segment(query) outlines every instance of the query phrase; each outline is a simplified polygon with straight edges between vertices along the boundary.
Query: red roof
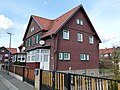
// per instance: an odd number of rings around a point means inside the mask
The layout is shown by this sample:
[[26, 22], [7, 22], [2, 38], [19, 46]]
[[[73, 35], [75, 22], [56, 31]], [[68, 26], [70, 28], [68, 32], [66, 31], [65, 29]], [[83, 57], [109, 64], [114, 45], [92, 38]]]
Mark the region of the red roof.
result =
[[17, 53], [17, 48], [6, 48], [8, 51], [9, 49], [12, 54]]
[[[85, 14], [88, 19], [88, 20], [91, 25], [93, 29], [96, 34], [96, 35], [100, 41], [101, 43], [101, 41], [96, 32], [94, 28], [87, 15], [82, 5], [81, 4], [79, 5], [66, 13], [53, 20], [48, 19], [41, 17], [32, 15], [28, 24], [28, 27], [29, 27], [31, 20], [34, 19], [40, 27], [42, 30], [47, 30], [47, 32], [40, 38], [43, 38], [50, 35], [55, 34], [63, 27], [74, 14], [81, 8]], [[26, 35], [28, 31], [28, 28], [27, 29], [24, 36], [23, 40], [24, 40]]]
[[54, 21], [52, 20], [51, 20], [41, 17], [37, 16], [33, 16], [33, 17], [42, 29], [47, 30], [49, 30], [52, 22]]
[[71, 10], [59, 17], [53, 20], [51, 20], [44, 18], [36, 16], [33, 16], [33, 17], [38, 23], [41, 27], [41, 28], [45, 30], [49, 30], [49, 31], [45, 33], [42, 37], [45, 37], [52, 34], [57, 32], [65, 23], [68, 19], [69, 20], [70, 17], [83, 5], [80, 5]]
[[104, 49], [99, 49], [99, 54], [104, 54], [113, 53], [115, 49], [116, 48], [106, 48]]

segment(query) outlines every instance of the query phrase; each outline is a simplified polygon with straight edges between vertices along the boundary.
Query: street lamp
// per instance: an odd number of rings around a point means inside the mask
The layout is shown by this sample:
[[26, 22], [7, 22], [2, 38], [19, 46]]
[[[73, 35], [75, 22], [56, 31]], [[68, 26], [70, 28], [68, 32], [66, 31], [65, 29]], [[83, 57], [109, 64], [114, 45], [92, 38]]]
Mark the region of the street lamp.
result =
[[8, 76], [9, 74], [9, 68], [11, 56], [10, 54], [11, 42], [11, 33], [8, 32], [6, 33], [10, 35], [9, 47], [9, 51], [8, 64]]

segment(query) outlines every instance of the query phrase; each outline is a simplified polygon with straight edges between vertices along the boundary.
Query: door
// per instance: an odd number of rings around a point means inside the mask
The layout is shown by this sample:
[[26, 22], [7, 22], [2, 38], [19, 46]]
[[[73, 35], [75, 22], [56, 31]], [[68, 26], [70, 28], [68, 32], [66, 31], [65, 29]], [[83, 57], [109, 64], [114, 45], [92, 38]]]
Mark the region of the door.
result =
[[40, 60], [41, 58], [40, 63], [40, 69], [47, 70], [49, 70], [50, 62], [50, 50], [48, 49], [41, 49]]

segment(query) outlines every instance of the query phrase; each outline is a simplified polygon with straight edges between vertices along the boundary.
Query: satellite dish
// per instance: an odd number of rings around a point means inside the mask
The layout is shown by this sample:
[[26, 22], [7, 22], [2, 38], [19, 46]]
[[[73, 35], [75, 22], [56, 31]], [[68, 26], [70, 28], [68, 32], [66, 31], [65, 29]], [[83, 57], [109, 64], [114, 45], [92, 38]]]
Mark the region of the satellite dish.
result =
[[22, 49], [24, 52], [25, 48], [25, 47], [23, 47]]
[[44, 45], [45, 43], [45, 41], [44, 40], [40, 40], [40, 45]]

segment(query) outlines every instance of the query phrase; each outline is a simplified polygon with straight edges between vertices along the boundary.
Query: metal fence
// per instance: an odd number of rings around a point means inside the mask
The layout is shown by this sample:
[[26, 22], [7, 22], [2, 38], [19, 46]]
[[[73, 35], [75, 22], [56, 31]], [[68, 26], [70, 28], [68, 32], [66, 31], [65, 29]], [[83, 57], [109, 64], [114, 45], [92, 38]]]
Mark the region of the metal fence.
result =
[[97, 77], [87, 76], [76, 74], [66, 73], [51, 71], [40, 70], [40, 90], [120, 90], [120, 81], [109, 79], [101, 78]]

